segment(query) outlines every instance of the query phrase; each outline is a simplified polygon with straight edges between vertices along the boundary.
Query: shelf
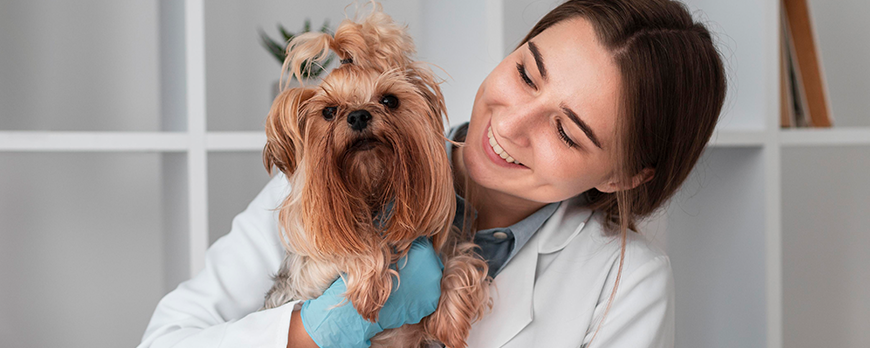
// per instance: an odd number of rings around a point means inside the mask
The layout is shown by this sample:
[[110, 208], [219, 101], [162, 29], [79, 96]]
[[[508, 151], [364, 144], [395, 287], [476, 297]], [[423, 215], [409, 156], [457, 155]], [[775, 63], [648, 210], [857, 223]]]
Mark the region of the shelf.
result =
[[266, 136], [264, 131], [251, 131], [249, 132], [210, 132], [206, 133], [206, 149], [210, 151], [261, 151], [266, 143]]
[[[0, 152], [183, 152], [191, 148], [190, 140], [191, 135], [184, 132], [64, 132], [42, 131], [0, 131]], [[205, 151], [261, 151], [265, 143], [265, 134], [261, 132], [210, 132], [205, 135]]]
[[187, 133], [167, 132], [64, 132], [42, 131], [0, 131], [0, 152], [18, 151], [39, 152], [68, 152], [72, 151], [81, 152], [97, 151], [122, 152], [175, 152], [186, 151], [188, 147], [188, 137]]
[[780, 130], [780, 142], [783, 147], [810, 146], [828, 146], [861, 145], [870, 145], [870, 127], [860, 127], [838, 128], [792, 128]]
[[[64, 132], [42, 131], [0, 131], [0, 152], [105, 152], [184, 152], [190, 148], [190, 134], [182, 132]], [[870, 128], [855, 127], [853, 128], [813, 128], [783, 129], [779, 131], [780, 144], [784, 147], [815, 146], [870, 145]], [[265, 143], [265, 133], [258, 131], [244, 131], [242, 132], [206, 132], [205, 137], [205, 151], [261, 151]], [[769, 135], [767, 131], [744, 131], [727, 130], [714, 132], [708, 146], [719, 148], [750, 147], [761, 147], [768, 141]]]
[[759, 147], [765, 144], [768, 133], [764, 131], [740, 130], [716, 130], [711, 137], [709, 145], [711, 147]]

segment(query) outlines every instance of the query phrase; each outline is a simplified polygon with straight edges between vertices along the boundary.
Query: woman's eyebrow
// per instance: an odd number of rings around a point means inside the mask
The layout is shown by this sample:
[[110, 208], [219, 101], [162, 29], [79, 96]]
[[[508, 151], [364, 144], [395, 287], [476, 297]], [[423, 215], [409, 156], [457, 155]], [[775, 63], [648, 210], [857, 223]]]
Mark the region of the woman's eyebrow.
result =
[[562, 109], [570, 120], [571, 120], [584, 132], [594, 145], [595, 145], [600, 149], [604, 150], [591, 128], [584, 122], [578, 116], [575, 112], [566, 106], [562, 104]]
[[528, 41], [529, 50], [530, 50], [535, 60], [536, 64], [541, 76], [545, 80], [547, 80], [547, 73], [544, 64], [542, 56], [536, 45], [532, 41]]

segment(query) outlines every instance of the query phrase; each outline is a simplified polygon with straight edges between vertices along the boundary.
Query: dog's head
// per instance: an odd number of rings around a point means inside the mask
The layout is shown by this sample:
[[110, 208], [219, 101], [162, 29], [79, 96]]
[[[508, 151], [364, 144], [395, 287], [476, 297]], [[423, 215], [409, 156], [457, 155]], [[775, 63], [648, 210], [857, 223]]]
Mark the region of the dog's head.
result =
[[318, 86], [285, 89], [275, 100], [266, 123], [267, 143], [263, 153], [266, 170], [276, 167], [290, 178], [293, 192], [285, 204], [281, 214], [287, 240], [295, 252], [329, 257], [370, 252], [372, 248], [406, 250], [414, 239], [422, 235], [433, 235], [436, 246], [441, 247], [452, 220], [455, 206], [450, 165], [445, 152], [443, 135], [445, 108], [442, 95], [434, 74], [423, 64], [411, 60], [415, 47], [404, 29], [375, 5], [372, 13], [359, 22], [344, 20], [333, 35], [322, 33], [306, 33], [289, 42], [284, 72], [301, 78], [303, 67], [323, 62], [331, 49], [342, 60], [342, 64], [330, 72]]

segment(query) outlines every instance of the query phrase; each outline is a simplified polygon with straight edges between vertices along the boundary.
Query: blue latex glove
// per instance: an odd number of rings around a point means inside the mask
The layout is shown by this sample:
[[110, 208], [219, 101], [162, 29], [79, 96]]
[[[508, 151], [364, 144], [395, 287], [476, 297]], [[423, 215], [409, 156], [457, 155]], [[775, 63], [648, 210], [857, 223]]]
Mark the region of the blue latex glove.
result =
[[[408, 323], [415, 324], [435, 311], [440, 297], [440, 288], [443, 266], [430, 241], [422, 237], [414, 241], [406, 257], [398, 261], [400, 282], [394, 282], [393, 290], [379, 314], [378, 322], [372, 323], [362, 318], [344, 296], [347, 289], [343, 279], [339, 278], [318, 298], [303, 303], [300, 313], [305, 330], [319, 347], [368, 347], [373, 336], [386, 329], [396, 328]], [[336, 307], [340, 302], [345, 304]]]

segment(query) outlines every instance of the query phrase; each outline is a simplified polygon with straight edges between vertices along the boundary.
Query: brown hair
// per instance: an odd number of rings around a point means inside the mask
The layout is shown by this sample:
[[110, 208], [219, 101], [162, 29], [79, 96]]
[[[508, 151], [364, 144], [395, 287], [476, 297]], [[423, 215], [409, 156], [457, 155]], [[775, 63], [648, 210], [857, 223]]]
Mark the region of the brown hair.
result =
[[605, 318], [616, 293], [624, 261], [627, 230], [637, 230], [636, 222], [654, 212], [677, 191], [700, 157], [716, 125], [726, 92], [726, 76], [722, 61], [708, 30], [703, 24], [695, 22], [684, 4], [670, 0], [569, 0], [546, 14], [521, 41], [520, 46], [555, 24], [568, 19], [583, 18], [590, 22], [601, 45], [610, 52], [620, 72], [622, 89], [619, 114], [616, 121], [614, 152], [615, 174], [618, 181], [630, 183], [633, 177], [646, 168], [654, 169], [653, 178], [631, 189], [608, 193], [592, 189], [584, 193], [591, 208], [604, 212], [607, 233], [619, 234], [622, 243], [619, 270], [605, 313]]

